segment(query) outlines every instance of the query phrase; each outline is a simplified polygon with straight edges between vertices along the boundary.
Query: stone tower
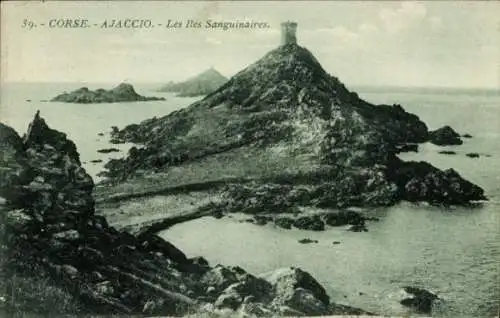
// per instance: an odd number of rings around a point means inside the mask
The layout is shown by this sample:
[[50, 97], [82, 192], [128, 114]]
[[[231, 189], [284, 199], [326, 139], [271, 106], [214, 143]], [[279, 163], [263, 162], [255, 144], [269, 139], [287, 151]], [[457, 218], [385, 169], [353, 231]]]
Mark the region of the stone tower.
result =
[[282, 45], [296, 44], [297, 42], [296, 35], [297, 23], [295, 22], [294, 22], [289, 21], [281, 23], [282, 35], [281, 42], [281, 46]]

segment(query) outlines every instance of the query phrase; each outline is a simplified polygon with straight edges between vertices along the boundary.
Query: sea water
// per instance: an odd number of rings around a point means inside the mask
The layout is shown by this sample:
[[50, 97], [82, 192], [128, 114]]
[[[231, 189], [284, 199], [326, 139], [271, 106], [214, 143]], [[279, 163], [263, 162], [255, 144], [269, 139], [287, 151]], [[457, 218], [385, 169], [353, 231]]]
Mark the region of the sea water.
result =
[[[198, 98], [180, 98], [171, 93], [164, 93], [155, 91], [161, 84], [151, 84], [133, 85], [139, 95], [148, 96], [165, 97], [165, 101], [132, 102], [88, 104], [80, 104], [57, 102], [49, 102], [52, 98], [63, 92], [69, 92], [81, 87], [87, 87], [92, 90], [100, 88], [110, 89], [117, 85], [106, 83], [7, 83], [2, 85], [0, 103], [0, 121], [12, 127], [22, 136], [27, 130], [29, 124], [33, 119], [35, 112], [39, 109], [41, 115], [51, 128], [62, 131], [76, 144], [83, 166], [96, 182], [102, 180], [97, 174], [102, 171], [107, 160], [125, 156], [132, 144], [109, 144], [111, 126], [122, 128], [129, 124], [137, 123], [155, 116], [160, 117], [194, 102]], [[98, 153], [97, 149], [114, 148], [121, 150], [119, 152], [103, 153]], [[92, 160], [102, 160], [102, 162], [92, 162]]]
[[[204, 218], [175, 226], [160, 234], [191, 256], [203, 256], [213, 264], [238, 265], [255, 274], [287, 266], [296, 266], [310, 272], [326, 288], [333, 300], [385, 315], [404, 315], [408, 311], [399, 304], [401, 287], [408, 285], [423, 287], [438, 294], [444, 300], [434, 311], [434, 316], [462, 317], [492, 317], [498, 313], [500, 294], [499, 278], [500, 247], [500, 97], [496, 91], [434, 89], [358, 88], [359, 96], [373, 103], [400, 104], [408, 111], [418, 115], [432, 130], [448, 124], [460, 133], [470, 133], [474, 138], [465, 139], [462, 146], [437, 147], [431, 144], [421, 145], [419, 153], [402, 153], [401, 159], [427, 161], [442, 169], [453, 168], [465, 178], [483, 187], [490, 201], [478, 208], [440, 208], [419, 204], [402, 203], [393, 207], [371, 211], [381, 221], [369, 223], [369, 232], [358, 233], [348, 232], [343, 228], [329, 229], [323, 232], [278, 229], [271, 226], [258, 226], [239, 222], [233, 218], [220, 219]], [[91, 89], [113, 87], [105, 84], [6, 84], [1, 87], [0, 121], [11, 126], [22, 135], [38, 109], [51, 127], [65, 132], [76, 144], [85, 168], [95, 178], [104, 163], [91, 163], [90, 160], [122, 157], [131, 145], [109, 145], [110, 126], [122, 127], [155, 116], [159, 117], [193, 103], [197, 98], [179, 98], [171, 94], [154, 92], [155, 85], [135, 85], [140, 95], [166, 97], [165, 101], [106, 104], [72, 104], [43, 102], [62, 92], [85, 86]], [[122, 152], [107, 154], [96, 153], [99, 148], [118, 147]], [[317, 244], [298, 244], [298, 240], [307, 237], [318, 240]], [[457, 155], [444, 155], [437, 152], [444, 149], [456, 151]], [[480, 153], [480, 158], [470, 158], [464, 155], [470, 152]]]

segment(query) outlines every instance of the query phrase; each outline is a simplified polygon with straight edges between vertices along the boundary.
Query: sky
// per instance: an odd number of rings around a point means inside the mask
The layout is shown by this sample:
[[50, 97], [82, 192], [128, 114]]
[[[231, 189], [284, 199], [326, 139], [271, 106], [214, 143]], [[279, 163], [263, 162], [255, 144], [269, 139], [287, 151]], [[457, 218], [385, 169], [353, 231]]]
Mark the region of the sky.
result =
[[[225, 76], [231, 76], [278, 46], [280, 39], [280, 23], [288, 19], [298, 22], [297, 36], [299, 45], [306, 47], [316, 56], [326, 70], [348, 85], [442, 87], [500, 88], [500, 2], [494, 1], [435, 1], [383, 2], [367, 1], [353, 2], [331, 1], [236, 2], [170, 2], [159, 1], [145, 2], [99, 2], [55, 1], [35, 2], [9, 1], [1, 3], [1, 80], [7, 82], [27, 81], [32, 82], [163, 82], [184, 80], [213, 66]], [[189, 19], [223, 21], [255, 21], [268, 23], [270, 28], [250, 30], [172, 29], [157, 27], [149, 29], [61, 28], [38, 27], [30, 30], [22, 27], [25, 18], [38, 24], [61, 18], [84, 19], [100, 24], [105, 20], [118, 19], [149, 19], [155, 24], [173, 20], [185, 21]]]

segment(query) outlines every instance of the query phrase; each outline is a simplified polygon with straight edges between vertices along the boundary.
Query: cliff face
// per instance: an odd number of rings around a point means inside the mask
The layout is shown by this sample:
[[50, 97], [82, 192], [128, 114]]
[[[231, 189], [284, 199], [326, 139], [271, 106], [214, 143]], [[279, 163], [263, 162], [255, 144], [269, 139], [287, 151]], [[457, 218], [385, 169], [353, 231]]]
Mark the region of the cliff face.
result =
[[[83, 314], [184, 315], [190, 313], [213, 313], [221, 310], [234, 311], [244, 315], [320, 315], [365, 313], [361, 310], [331, 303], [323, 287], [309, 274], [297, 268], [282, 269], [261, 277], [254, 276], [239, 267], [211, 266], [202, 258], [187, 258], [183, 252], [154, 234], [146, 233], [136, 236], [109, 226], [105, 218], [95, 214], [92, 192], [94, 185], [91, 178], [80, 165], [78, 153], [74, 144], [62, 133], [49, 128], [37, 112], [24, 139], [20, 138], [15, 131], [4, 125], [0, 125], [1, 173], [11, 178], [0, 186], [0, 254], [0, 275], [4, 278], [0, 283], [1, 288], [13, 276], [49, 277], [46, 287], [59, 286], [79, 303]], [[16, 307], [14, 294], [20, 294], [18, 290], [4, 293], [0, 315]], [[35, 308], [23, 307], [23, 313], [51, 316], [69, 314], [65, 312], [29, 312]], [[38, 305], [46, 299], [37, 299]]]
[[217, 89], [226, 82], [227, 82], [227, 78], [214, 69], [212, 68], [198, 75], [183, 82], [177, 83], [170, 83], [159, 89], [160, 92], [171, 92], [178, 93], [179, 96], [184, 97], [190, 97], [201, 96], [206, 95], [211, 93]]
[[86, 86], [69, 93], [63, 93], [53, 98], [52, 101], [71, 103], [81, 103], [85, 104], [94, 103], [105, 103], [124, 102], [147, 101], [165, 100], [163, 98], [142, 96], [137, 93], [132, 85], [124, 83], [122, 83], [110, 90], [98, 89], [94, 91], [89, 90]]
[[[428, 127], [416, 116], [407, 112], [399, 105], [373, 105], [359, 98], [356, 93], [350, 91], [336, 78], [326, 73], [320, 64], [308, 50], [295, 44], [288, 44], [275, 49], [231, 78], [228, 82], [202, 100], [162, 118], [147, 120], [138, 125], [131, 125], [113, 134], [114, 142], [129, 141], [144, 145], [141, 149], [133, 148], [125, 160], [111, 160], [107, 166], [109, 170], [108, 176], [116, 180], [122, 180], [134, 175], [135, 171], [167, 171], [175, 165], [175, 170], [193, 174], [193, 169], [198, 169], [200, 176], [216, 169], [220, 173], [211, 175], [211, 180], [227, 177], [253, 180], [257, 184], [272, 184], [277, 187], [285, 180], [301, 180], [290, 189], [294, 194], [298, 188], [308, 193], [307, 199], [297, 199], [296, 204], [330, 207], [388, 205], [409, 197], [406, 174], [398, 172], [412, 163], [403, 162], [395, 156], [401, 147], [409, 143], [419, 143], [429, 140]], [[431, 178], [444, 187], [440, 191], [449, 195], [434, 196], [435, 192], [420, 191], [418, 195], [412, 195], [413, 200], [457, 204], [484, 198], [482, 189], [464, 182], [456, 175], [454, 186], [448, 186], [448, 175], [428, 165], [428, 169], [417, 169], [420, 174], [413, 178], [426, 187]], [[203, 182], [202, 177], [193, 177], [190, 182]]]

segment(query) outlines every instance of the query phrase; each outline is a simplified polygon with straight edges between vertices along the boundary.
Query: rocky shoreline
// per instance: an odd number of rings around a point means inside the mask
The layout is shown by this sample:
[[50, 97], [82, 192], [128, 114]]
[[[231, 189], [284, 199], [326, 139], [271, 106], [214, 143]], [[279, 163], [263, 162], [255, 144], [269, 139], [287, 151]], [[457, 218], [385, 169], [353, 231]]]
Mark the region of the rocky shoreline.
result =
[[90, 90], [86, 87], [83, 87], [69, 93], [64, 93], [54, 97], [51, 101], [57, 102], [74, 103], [86, 104], [99, 103], [131, 102], [144, 101], [156, 101], [165, 100], [164, 98], [156, 97], [147, 97], [137, 94], [134, 88], [131, 84], [122, 83], [112, 89], [106, 90], [101, 88], [94, 91]]
[[[212, 313], [237, 312], [241, 314], [261, 316], [282, 315], [302, 315], [369, 314], [365, 311], [332, 302], [322, 286], [309, 274], [297, 268], [286, 268], [256, 277], [239, 267], [211, 266], [202, 257], [188, 258], [183, 252], [154, 234], [149, 232], [135, 235], [110, 227], [104, 217], [95, 214], [95, 204], [92, 194], [94, 185], [91, 178], [80, 165], [79, 155], [74, 144], [64, 134], [49, 128], [38, 112], [23, 139], [15, 131], [0, 123], [0, 144], [2, 151], [2, 183], [0, 189], [1, 198], [2, 274], [6, 277], [18, 274], [30, 276], [45, 275], [50, 277], [50, 283], [64, 288], [81, 306], [82, 313], [107, 314], [185, 315], [192, 313]], [[9, 303], [16, 301], [7, 294], [3, 310], [9, 314]]]

